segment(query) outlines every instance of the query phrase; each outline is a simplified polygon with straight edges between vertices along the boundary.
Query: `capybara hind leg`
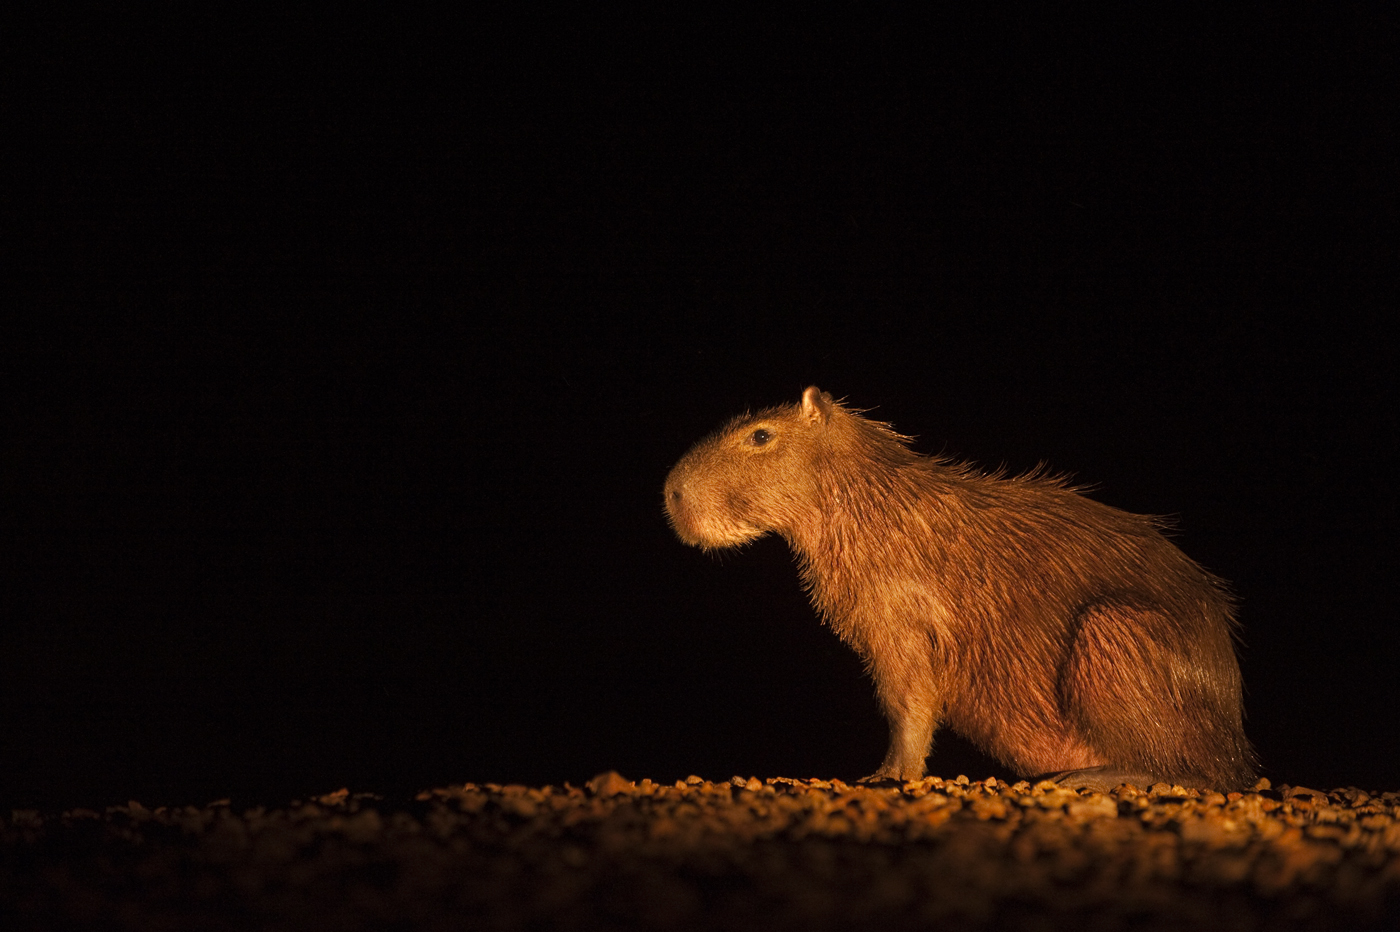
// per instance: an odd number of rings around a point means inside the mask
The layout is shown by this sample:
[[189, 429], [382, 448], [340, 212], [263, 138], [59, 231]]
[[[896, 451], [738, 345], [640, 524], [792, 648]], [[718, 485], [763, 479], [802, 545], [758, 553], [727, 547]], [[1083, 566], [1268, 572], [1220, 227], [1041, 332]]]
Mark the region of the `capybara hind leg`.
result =
[[1088, 789], [1106, 794], [1124, 783], [1144, 790], [1154, 783], [1161, 782], [1159, 777], [1143, 772], [1135, 772], [1114, 768], [1099, 767], [1066, 771], [1048, 775], [1044, 778], [1070, 789]]
[[1128, 773], [1142, 779], [1234, 790], [1250, 780], [1250, 752], [1242, 731], [1239, 675], [1227, 633], [1220, 631], [1220, 643], [1210, 643], [1178, 620], [1153, 611], [1129, 606], [1100, 604], [1084, 610], [1059, 683], [1063, 710], [1105, 763], [1101, 770]]

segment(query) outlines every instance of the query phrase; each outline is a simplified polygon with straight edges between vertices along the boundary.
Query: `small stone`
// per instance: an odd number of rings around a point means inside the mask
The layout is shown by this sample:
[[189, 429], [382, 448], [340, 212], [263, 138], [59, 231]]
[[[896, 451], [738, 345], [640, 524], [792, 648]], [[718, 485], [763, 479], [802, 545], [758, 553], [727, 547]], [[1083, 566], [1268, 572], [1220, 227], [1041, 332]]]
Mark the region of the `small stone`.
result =
[[1072, 801], [1065, 807], [1070, 820], [1083, 821], [1091, 819], [1116, 817], [1118, 813], [1117, 803], [1110, 796], [1095, 794], [1078, 800]]
[[1282, 788], [1282, 795], [1285, 800], [1290, 800], [1299, 797], [1309, 797], [1316, 801], [1325, 803], [1327, 800], [1327, 794], [1321, 791], [1302, 786], [1286, 786]]
[[587, 782], [586, 787], [595, 796], [604, 798], [613, 796], [626, 791], [631, 788], [631, 783], [624, 778], [616, 771], [609, 771], [597, 775]]

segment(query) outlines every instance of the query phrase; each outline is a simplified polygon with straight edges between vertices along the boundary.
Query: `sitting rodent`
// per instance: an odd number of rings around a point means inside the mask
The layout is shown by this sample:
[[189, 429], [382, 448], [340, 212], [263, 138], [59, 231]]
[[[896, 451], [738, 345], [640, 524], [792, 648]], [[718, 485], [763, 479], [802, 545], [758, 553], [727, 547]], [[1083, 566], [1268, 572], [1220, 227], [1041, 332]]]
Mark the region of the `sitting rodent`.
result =
[[1242, 728], [1241, 679], [1232, 641], [1236, 624], [1225, 586], [1161, 535], [1159, 522], [1092, 501], [1056, 478], [1034, 473], [1012, 479], [909, 450], [908, 439], [842, 405], [814, 386], [797, 403], [737, 418], [692, 448], [668, 475], [663, 492], [669, 521], [682, 542], [707, 549], [740, 545], [772, 532], [782, 535], [799, 559], [801, 575], [821, 616], [866, 661], [891, 732], [888, 754], [871, 779], [922, 778], [935, 729], [945, 723], [1021, 775], [1053, 775], [1066, 785], [1107, 789], [1126, 781], [1143, 787], [1156, 781], [1233, 791], [1253, 783], [1254, 756]]

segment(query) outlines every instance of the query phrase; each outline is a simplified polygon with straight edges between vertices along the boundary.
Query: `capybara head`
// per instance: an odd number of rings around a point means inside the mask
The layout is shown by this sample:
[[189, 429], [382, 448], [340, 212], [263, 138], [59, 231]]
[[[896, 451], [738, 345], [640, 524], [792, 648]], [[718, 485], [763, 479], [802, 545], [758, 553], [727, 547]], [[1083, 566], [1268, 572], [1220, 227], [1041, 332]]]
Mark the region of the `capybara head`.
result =
[[840, 431], [833, 423], [847, 416], [831, 397], [814, 386], [806, 389], [799, 404], [775, 407], [736, 418], [692, 448], [671, 471], [663, 488], [668, 521], [683, 542], [709, 550], [744, 544], [773, 531], [788, 536], [799, 523], [812, 518], [820, 465]]

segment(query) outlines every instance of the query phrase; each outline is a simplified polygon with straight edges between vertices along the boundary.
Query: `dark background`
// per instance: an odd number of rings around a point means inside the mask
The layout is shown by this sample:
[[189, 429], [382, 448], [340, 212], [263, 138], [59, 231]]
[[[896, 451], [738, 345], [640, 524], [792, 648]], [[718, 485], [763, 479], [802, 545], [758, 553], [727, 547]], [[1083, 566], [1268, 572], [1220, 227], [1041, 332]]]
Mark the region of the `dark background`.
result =
[[[186, 12], [45, 23], [10, 35], [0, 102], [5, 272], [0, 523], [0, 806], [200, 803], [223, 796], [270, 802], [341, 787], [399, 794], [456, 781], [580, 782], [614, 767], [629, 777], [860, 776], [879, 764], [886, 734], [858, 660], [814, 619], [780, 540], [715, 558], [679, 545], [663, 522], [659, 486], [689, 444], [742, 409], [792, 401], [812, 382], [919, 437], [918, 448], [1021, 470], [1044, 460], [1126, 509], [1177, 516], [1181, 547], [1233, 584], [1241, 600], [1248, 728], [1274, 781], [1400, 789], [1396, 688], [1395, 123], [1393, 24], [1338, 6], [1304, 17], [1196, 12], [1083, 24], [1039, 13], [885, 24], [533, 23], [199, 19]], [[934, 774], [1007, 775], [945, 733], [929, 763]]]

